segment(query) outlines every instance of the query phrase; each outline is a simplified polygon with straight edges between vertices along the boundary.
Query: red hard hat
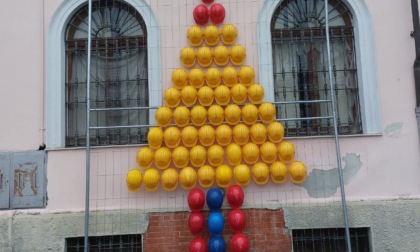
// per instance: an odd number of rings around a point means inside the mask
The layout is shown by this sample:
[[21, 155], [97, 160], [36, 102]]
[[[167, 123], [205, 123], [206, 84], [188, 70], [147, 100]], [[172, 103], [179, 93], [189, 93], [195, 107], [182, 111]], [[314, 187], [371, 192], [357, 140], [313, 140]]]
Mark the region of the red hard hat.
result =
[[203, 209], [205, 202], [205, 195], [203, 191], [200, 189], [196, 188], [192, 190], [191, 190], [188, 196], [188, 204], [192, 212], [199, 212]]
[[191, 242], [189, 248], [189, 252], [207, 252], [208, 250], [207, 242], [202, 238], [200, 237], [195, 237]]
[[249, 241], [247, 237], [243, 234], [239, 233], [234, 235], [233, 236], [230, 243], [232, 251], [233, 252], [248, 252], [249, 250]]
[[201, 1], [207, 4], [209, 4], [213, 2], [215, 0], [203, 0]]
[[225, 17], [225, 13], [226, 13], [225, 9], [222, 4], [216, 3], [210, 7], [210, 18], [211, 22], [215, 24], [219, 24], [223, 22]]
[[195, 22], [199, 25], [204, 25], [208, 23], [209, 15], [209, 11], [207, 7], [203, 4], [200, 4], [196, 6], [193, 12], [193, 14]]
[[242, 210], [236, 209], [235, 209], [230, 212], [228, 219], [229, 226], [232, 232], [236, 234], [237, 233], [241, 233], [245, 229], [246, 223], [246, 217]]
[[227, 189], [227, 193], [226, 195], [227, 201], [230, 207], [234, 209], [241, 207], [243, 203], [244, 199], [244, 193], [241, 187], [237, 185], [232, 185]]
[[200, 213], [192, 213], [189, 218], [188, 223], [189, 229], [192, 235], [199, 235], [204, 229], [204, 223], [205, 223], [203, 215]]

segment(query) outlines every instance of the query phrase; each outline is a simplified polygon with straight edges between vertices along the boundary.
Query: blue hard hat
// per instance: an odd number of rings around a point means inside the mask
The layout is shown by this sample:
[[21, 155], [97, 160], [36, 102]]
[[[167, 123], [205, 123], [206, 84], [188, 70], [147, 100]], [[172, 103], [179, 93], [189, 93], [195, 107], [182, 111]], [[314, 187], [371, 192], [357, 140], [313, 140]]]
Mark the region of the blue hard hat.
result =
[[218, 235], [222, 234], [224, 227], [224, 219], [223, 215], [219, 212], [212, 212], [208, 217], [208, 230], [211, 235]]
[[221, 207], [223, 203], [223, 201], [224, 195], [222, 190], [218, 188], [212, 188], [207, 192], [206, 197], [206, 199], [207, 205], [210, 210], [219, 210]]
[[215, 236], [211, 238], [208, 243], [208, 251], [211, 252], [225, 252], [226, 250], [226, 244], [223, 238], [222, 238], [218, 236]]

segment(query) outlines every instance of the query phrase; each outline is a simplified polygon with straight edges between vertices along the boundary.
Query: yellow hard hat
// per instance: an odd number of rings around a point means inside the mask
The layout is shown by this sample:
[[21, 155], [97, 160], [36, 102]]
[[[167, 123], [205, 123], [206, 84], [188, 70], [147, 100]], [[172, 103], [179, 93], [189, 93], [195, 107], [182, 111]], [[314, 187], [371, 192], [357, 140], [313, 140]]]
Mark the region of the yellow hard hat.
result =
[[231, 92], [232, 99], [236, 104], [240, 104], [244, 103], [247, 98], [247, 88], [242, 84], [236, 84], [232, 87]]
[[219, 145], [224, 146], [225, 146], [231, 143], [232, 135], [232, 131], [231, 127], [225, 124], [222, 124], [216, 128], [216, 140]]
[[187, 166], [189, 161], [189, 152], [187, 148], [183, 146], [179, 146], [175, 148], [172, 153], [172, 159], [175, 166], [175, 167], [179, 168], [183, 168]]
[[276, 116], [276, 110], [275, 106], [271, 103], [266, 102], [266, 103], [261, 104], [258, 109], [259, 113], [259, 116], [262, 122], [263, 121], [265, 123], [269, 123], [273, 122]]
[[212, 52], [210, 48], [205, 46], [203, 46], [199, 48], [197, 53], [197, 57], [199, 65], [203, 67], [207, 67], [211, 65], [213, 60]]
[[203, 33], [202, 29], [198, 26], [192, 26], [188, 29], [187, 33], [187, 37], [190, 44], [190, 45], [194, 46], [198, 46], [202, 44], [203, 38]]
[[253, 84], [255, 76], [255, 73], [253, 68], [249, 66], [243, 66], [239, 71], [239, 78], [241, 83], [247, 86]]
[[149, 147], [153, 149], [157, 149], [160, 148], [163, 141], [163, 132], [161, 128], [159, 127], [151, 127], [149, 131], [147, 136]]
[[307, 171], [306, 166], [301, 162], [297, 161], [293, 162], [292, 162], [289, 167], [289, 171], [290, 177], [293, 183], [296, 184], [300, 184], [304, 182], [306, 178], [306, 175]]
[[261, 123], [255, 123], [250, 127], [250, 131], [251, 139], [254, 143], [259, 144], [261, 144], [265, 142], [267, 138], [267, 130], [265, 126]]
[[146, 191], [152, 192], [157, 190], [159, 184], [159, 180], [160, 176], [158, 171], [154, 168], [149, 168], [151, 169], [146, 170], [143, 177], [144, 182]]
[[222, 164], [224, 160], [224, 149], [219, 145], [213, 145], [209, 147], [207, 151], [207, 158], [210, 165], [214, 166], [218, 166]]
[[168, 127], [164, 132], [164, 141], [166, 146], [170, 148], [174, 148], [178, 146], [180, 143], [181, 139], [181, 135], [180, 130], [176, 127], [175, 127], [171, 126], [173, 127]]
[[126, 183], [129, 190], [130, 191], [138, 191], [140, 188], [142, 181], [142, 173], [137, 169], [131, 169], [128, 173], [126, 177]]
[[173, 86], [176, 88], [180, 89], [184, 87], [187, 83], [187, 74], [185, 70], [180, 68], [176, 68], [172, 73], [172, 78], [171, 76]]
[[181, 62], [184, 67], [191, 67], [195, 65], [196, 61], [196, 53], [193, 48], [189, 47], [185, 47], [181, 50], [180, 54], [180, 58]]
[[179, 105], [180, 101], [180, 91], [175, 88], [169, 88], [165, 90], [164, 94], [164, 98], [165, 102], [168, 107], [173, 108]]
[[263, 101], [264, 95], [264, 88], [259, 84], [252, 84], [252, 85], [248, 87], [248, 96], [251, 103], [255, 104], [259, 104]]
[[280, 160], [281, 161], [287, 163], [289, 163], [293, 161], [295, 156], [295, 148], [293, 144], [293, 143], [286, 141], [282, 141], [278, 147], [278, 152]]
[[198, 170], [197, 173], [199, 184], [204, 188], [208, 188], [212, 186], [214, 182], [215, 175], [215, 171], [214, 170], [211, 166], [207, 165], [203, 165], [205, 166], [201, 166]]
[[198, 99], [200, 104], [204, 106], [209, 106], [213, 103], [214, 99], [214, 94], [213, 89], [207, 86], [202, 86], [198, 91]]
[[237, 125], [241, 118], [241, 110], [239, 106], [235, 104], [229, 104], [225, 109], [225, 118], [226, 122], [230, 125]]
[[213, 127], [209, 125], [203, 125], [199, 130], [199, 137], [200, 143], [204, 146], [210, 146], [214, 143], [215, 137], [215, 131]]
[[277, 148], [275, 144], [271, 142], [264, 142], [260, 147], [260, 151], [262, 160], [267, 163], [272, 163], [276, 161], [277, 155]]
[[214, 88], [220, 85], [221, 79], [221, 74], [219, 70], [219, 69], [212, 67], [214, 68], [209, 68], [206, 72], [205, 76], [207, 84], [209, 87]]
[[186, 190], [190, 190], [194, 188], [196, 185], [197, 178], [197, 174], [195, 170], [193, 168], [189, 167], [186, 167], [182, 169], [179, 175], [179, 179], [182, 187]]
[[237, 79], [238, 75], [236, 69], [233, 67], [227, 67], [223, 69], [222, 73], [222, 77], [223, 81], [226, 86], [231, 87], [236, 84], [237, 84]]
[[268, 125], [267, 129], [268, 135], [269, 140], [274, 143], [279, 143], [283, 140], [284, 134], [284, 129], [283, 125], [279, 122], [272, 122]]
[[138, 166], [145, 169], [150, 168], [154, 159], [154, 153], [151, 148], [147, 147], [143, 147], [139, 149], [136, 156], [136, 159]]
[[167, 191], [171, 191], [175, 190], [178, 184], [178, 173], [175, 169], [171, 168], [170, 168], [163, 171], [161, 177], [162, 187]]
[[242, 151], [241, 147], [237, 144], [236, 143], [232, 143], [228, 145], [226, 149], [226, 153], [227, 159], [230, 165], [234, 166], [235, 165], [239, 165], [242, 161]]
[[200, 126], [204, 125], [207, 120], [207, 111], [203, 106], [199, 105], [198, 106], [194, 106], [194, 107], [191, 111], [191, 119], [192, 123], [196, 126]]
[[263, 185], [267, 183], [270, 176], [268, 167], [265, 163], [261, 162], [257, 162], [252, 168], [253, 179], [255, 183], [259, 185]]
[[246, 104], [246, 105], [242, 107], [242, 120], [243, 120], [245, 124], [251, 125], [255, 124], [258, 118], [258, 111], [257, 107], [253, 104]]
[[207, 151], [206, 150], [203, 146], [199, 145], [196, 145], [190, 149], [190, 160], [191, 164], [195, 167], [199, 167], [203, 166], [206, 160], [207, 155]]
[[216, 168], [216, 182], [218, 186], [222, 188], [226, 188], [230, 186], [232, 179], [232, 170], [229, 166], [225, 165], [221, 165]]
[[229, 50], [224, 46], [217, 46], [214, 50], [214, 59], [215, 63], [219, 66], [225, 66], [229, 61]]
[[207, 45], [212, 46], [216, 45], [218, 43], [219, 39], [219, 31], [217, 27], [218, 26], [213, 25], [209, 25], [205, 28], [204, 33], [204, 38]]
[[171, 162], [171, 158], [172, 156], [171, 152], [168, 148], [164, 147], [160, 147], [162, 148], [157, 149], [154, 156], [155, 163], [156, 167], [163, 170], [164, 169], [168, 168]]
[[208, 110], [208, 118], [211, 124], [214, 125], [219, 125], [223, 122], [224, 118], [224, 109], [219, 105], [211, 105]]
[[173, 115], [175, 124], [180, 127], [184, 127], [185, 126], [189, 123], [190, 119], [190, 111], [187, 107], [183, 106], [178, 106], [174, 111]]
[[247, 165], [241, 164], [234, 167], [234, 175], [236, 183], [239, 186], [247, 186], [250, 182], [251, 173], [249, 168]]
[[162, 127], [165, 127], [169, 125], [172, 119], [172, 111], [169, 107], [163, 106], [158, 108], [155, 114], [155, 119], [157, 124]]
[[184, 146], [188, 147], [192, 147], [196, 145], [198, 140], [198, 131], [195, 127], [191, 126], [187, 126], [183, 128], [181, 132], [182, 140]]
[[214, 92], [215, 99], [218, 105], [227, 105], [230, 101], [231, 97], [231, 93], [230, 89], [226, 86], [225, 85], [221, 85], [216, 88]]
[[235, 143], [240, 144], [238, 145], [243, 145], [247, 143], [249, 139], [250, 132], [249, 131], [249, 127], [244, 124], [237, 124], [233, 129], [233, 136]]
[[270, 173], [272, 181], [277, 184], [281, 184], [284, 183], [287, 178], [288, 171], [286, 166], [284, 163], [280, 162], [274, 162], [270, 167]]
[[230, 55], [231, 63], [238, 66], [244, 64], [246, 56], [246, 51], [243, 45], [233, 45], [230, 51]]
[[189, 73], [188, 77], [190, 85], [195, 88], [199, 88], [203, 86], [204, 82], [204, 73], [201, 69], [197, 68], [193, 68]]
[[259, 147], [255, 144], [250, 142], [250, 143], [245, 144], [242, 148], [242, 153], [244, 161], [248, 164], [254, 164], [258, 162], [259, 156]]
[[235, 41], [237, 37], [237, 30], [235, 26], [231, 24], [226, 24], [228, 25], [224, 25], [221, 31], [221, 39], [224, 44], [229, 45], [233, 44]]
[[187, 106], [191, 106], [195, 104], [197, 100], [197, 91], [194, 87], [190, 86], [186, 86], [182, 88], [181, 93], [181, 98], [183, 103]]

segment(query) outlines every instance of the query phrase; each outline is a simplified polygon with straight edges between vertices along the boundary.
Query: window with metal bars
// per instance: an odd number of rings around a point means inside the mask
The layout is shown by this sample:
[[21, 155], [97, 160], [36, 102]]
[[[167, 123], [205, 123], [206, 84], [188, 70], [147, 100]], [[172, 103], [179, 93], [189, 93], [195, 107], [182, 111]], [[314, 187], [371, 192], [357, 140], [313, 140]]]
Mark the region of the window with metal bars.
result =
[[[331, 95], [328, 74], [328, 64], [325, 27], [325, 14], [324, 1], [318, 0], [285, 0], [276, 8], [271, 21], [271, 29], [273, 60], [274, 92], [278, 119], [284, 119], [285, 135], [292, 136], [330, 135], [334, 133], [333, 125]], [[336, 112], [339, 134], [362, 134], [362, 126], [357, 77], [357, 69], [352, 14], [341, 0], [328, 0], [330, 46], [333, 81], [333, 95], [336, 101]]]
[[[146, 27], [142, 16], [131, 6], [121, 1], [111, 0], [101, 0], [92, 2], [92, 29], [90, 101], [91, 109], [119, 108], [115, 110], [95, 110], [90, 113], [90, 127], [114, 127], [106, 129], [95, 129], [90, 132], [92, 146], [137, 144], [146, 142], [147, 127], [131, 128], [114, 128], [116, 126], [147, 125], [149, 117], [148, 110], [149, 102], [148, 98], [147, 35]], [[84, 5], [73, 15], [68, 24], [65, 36], [66, 75], [66, 147], [86, 146], [86, 83], [87, 73], [86, 69], [87, 63], [88, 5]], [[146, 109], [126, 109], [131, 107], [143, 107]]]
[[[112, 252], [133, 252], [142, 251], [142, 236], [139, 234], [133, 234], [129, 235], [121, 235], [105, 236], [89, 237], [88, 241], [89, 245], [88, 251], [95, 252], [103, 251]], [[84, 251], [84, 237], [77, 237], [75, 238], [66, 238], [66, 252], [80, 252]]]
[[[323, 229], [296, 229], [292, 231], [293, 247], [293, 251], [298, 252], [335, 252], [346, 251], [345, 232], [345, 228], [327, 228]], [[359, 252], [370, 252], [369, 228], [350, 228], [350, 235], [351, 245], [352, 251]]]

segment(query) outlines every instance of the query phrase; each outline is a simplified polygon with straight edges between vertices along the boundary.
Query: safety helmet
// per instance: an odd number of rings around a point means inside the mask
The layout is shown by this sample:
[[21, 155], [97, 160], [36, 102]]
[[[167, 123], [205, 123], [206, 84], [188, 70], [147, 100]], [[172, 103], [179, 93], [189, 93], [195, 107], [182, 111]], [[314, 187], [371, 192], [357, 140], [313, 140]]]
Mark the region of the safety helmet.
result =
[[237, 84], [237, 74], [238, 76], [236, 69], [233, 67], [227, 67], [223, 69], [222, 73], [222, 77], [223, 81], [226, 86], [231, 87], [236, 84]]
[[211, 65], [213, 60], [212, 52], [210, 48], [206, 46], [203, 46], [199, 48], [197, 52], [197, 58], [199, 65], [203, 67], [207, 67]]
[[295, 156], [295, 148], [293, 144], [293, 143], [286, 141], [282, 141], [278, 147], [278, 152], [280, 160], [281, 161], [287, 163], [289, 163], [293, 161]]
[[190, 45], [194, 46], [198, 46], [202, 44], [203, 38], [203, 33], [202, 29], [198, 26], [192, 26], [188, 29], [187, 33], [187, 37], [190, 44]]
[[226, 122], [230, 125], [237, 125], [241, 118], [241, 110], [239, 106], [235, 104], [229, 104], [225, 109], [225, 118]]
[[246, 51], [243, 45], [233, 45], [230, 51], [230, 55], [231, 63], [234, 65], [238, 66], [244, 64], [246, 56]]
[[175, 190], [178, 184], [178, 173], [175, 169], [171, 168], [170, 168], [163, 171], [161, 177], [162, 187], [167, 191], [171, 191]]
[[290, 177], [293, 183], [296, 184], [300, 184], [304, 182], [306, 178], [306, 175], [307, 171], [306, 166], [301, 162], [297, 161], [293, 162], [292, 162], [289, 167], [289, 171]]
[[266, 163], [272, 163], [276, 161], [277, 155], [277, 148], [275, 144], [271, 142], [264, 142], [260, 147], [260, 151], [262, 160]]
[[194, 188], [196, 185], [197, 178], [197, 174], [195, 170], [193, 168], [189, 167], [186, 167], [182, 169], [179, 175], [179, 179], [182, 187], [186, 190], [190, 190]]
[[207, 45], [212, 46], [216, 45], [218, 43], [219, 39], [219, 31], [217, 26], [213, 25], [209, 25], [205, 28], [204, 33], [204, 38]]
[[161, 128], [159, 127], [151, 127], [147, 135], [148, 143], [150, 148], [155, 149], [156, 149], [160, 148], [163, 141], [163, 132]]
[[168, 107], [173, 108], [179, 105], [180, 101], [180, 91], [175, 88], [169, 88], [165, 90], [164, 94], [164, 98], [165, 102]]
[[195, 22], [199, 25], [204, 25], [208, 23], [209, 17], [209, 10], [206, 5], [202, 4], [199, 4], [194, 8], [193, 15]]
[[214, 166], [218, 166], [222, 164], [224, 160], [224, 149], [219, 145], [213, 145], [209, 147], [207, 151], [207, 158], [210, 165]]
[[264, 95], [264, 88], [259, 84], [253, 84], [248, 87], [248, 97], [251, 103], [255, 104], [259, 104], [263, 101]]
[[256, 144], [249, 142], [242, 147], [242, 153], [244, 161], [248, 164], [254, 164], [258, 162], [259, 156], [259, 148]]
[[256, 184], [261, 185], [265, 184], [267, 183], [270, 176], [268, 167], [265, 163], [261, 162], [259, 162], [254, 165], [253, 165], [252, 169], [253, 179]]
[[180, 127], [184, 127], [185, 126], [189, 123], [190, 119], [190, 111], [187, 107], [183, 106], [179, 106], [174, 110], [173, 115], [175, 124]]
[[143, 147], [139, 149], [136, 156], [136, 159], [138, 166], [145, 169], [150, 168], [154, 159], [154, 153], [152, 149], [148, 147]]
[[283, 125], [279, 122], [274, 121], [276, 122], [271, 122], [267, 127], [267, 131], [269, 140], [274, 143], [279, 143], [283, 140], [284, 134], [284, 129]]
[[265, 142], [267, 138], [267, 130], [265, 126], [261, 123], [254, 123], [250, 128], [250, 132], [251, 140], [256, 144], [261, 144]]
[[184, 69], [180, 68], [176, 68], [172, 73], [171, 80], [172, 78], [172, 83], [175, 88], [180, 89], [184, 87], [187, 83], [187, 73]]
[[253, 104], [246, 104], [246, 105], [242, 107], [242, 119], [246, 125], [251, 125], [255, 124], [258, 118], [258, 111], [257, 107]]
[[265, 123], [269, 123], [273, 122], [276, 116], [276, 110], [275, 106], [271, 103], [266, 102], [261, 104], [258, 109], [259, 113], [259, 116], [262, 122], [263, 121]]
[[221, 165], [216, 168], [216, 182], [218, 186], [222, 188], [226, 188], [230, 186], [232, 179], [232, 170], [229, 166], [225, 165]]
[[158, 108], [155, 114], [155, 119], [157, 124], [162, 127], [167, 127], [170, 123], [172, 119], [172, 111], [169, 107], [163, 106]]
[[203, 125], [199, 130], [199, 137], [200, 143], [204, 146], [210, 146], [214, 143], [215, 137], [215, 131], [213, 127], [209, 125]]
[[233, 166], [235, 165], [239, 165], [242, 161], [242, 151], [241, 147], [237, 144], [236, 143], [232, 143], [228, 145], [226, 149], [226, 153], [227, 159], [229, 164]]
[[187, 166], [189, 161], [189, 152], [187, 148], [183, 146], [177, 146], [172, 152], [172, 159], [175, 166], [175, 167], [179, 168], [183, 168]]
[[209, 10], [209, 15], [211, 22], [215, 24], [219, 24], [223, 23], [225, 17], [226, 11], [223, 5], [219, 3], [216, 3], [212, 5]]
[[196, 145], [198, 140], [198, 131], [195, 127], [191, 126], [187, 126], [183, 128], [181, 132], [182, 140], [183, 145], [187, 147], [192, 147]]
[[208, 188], [212, 186], [214, 182], [215, 175], [215, 171], [214, 170], [211, 166], [207, 165], [203, 165], [198, 169], [197, 173], [199, 184], [204, 188]]
[[204, 165], [205, 161], [206, 161], [207, 153], [206, 149], [202, 146], [200, 145], [196, 145], [190, 149], [190, 160], [191, 164], [195, 167], [199, 167]]
[[187, 106], [191, 106], [195, 104], [197, 100], [197, 91], [194, 87], [190, 86], [186, 86], [181, 89], [181, 97], [183, 104]]
[[205, 76], [207, 85], [212, 88], [214, 88], [220, 85], [221, 79], [221, 74], [219, 70], [219, 69], [212, 67], [207, 70]]
[[214, 94], [213, 89], [207, 86], [202, 86], [198, 91], [198, 99], [200, 104], [204, 106], [209, 106], [213, 103], [214, 99]]
[[183, 66], [188, 68], [194, 66], [196, 62], [196, 54], [195, 50], [191, 47], [185, 47], [181, 50], [180, 55], [180, 59]]
[[216, 140], [219, 145], [224, 146], [225, 146], [231, 143], [232, 135], [232, 131], [231, 127], [225, 124], [222, 124], [216, 128]]
[[159, 180], [160, 176], [158, 171], [154, 168], [149, 168], [151, 169], [146, 170], [144, 174], [143, 179], [146, 191], [153, 192], [157, 190], [159, 184]]
[[172, 153], [171, 152], [168, 148], [164, 147], [160, 147], [162, 148], [157, 149], [154, 156], [155, 164], [157, 168], [162, 170], [168, 168], [171, 162]]
[[244, 103], [247, 98], [247, 88], [242, 84], [236, 84], [232, 87], [231, 92], [232, 99], [236, 104], [240, 104]]
[[255, 73], [253, 68], [249, 66], [244, 66], [240, 68], [239, 72], [239, 76], [240, 82], [246, 86], [253, 84], [255, 76]]
[[220, 85], [222, 86], [218, 86], [214, 91], [214, 94], [217, 105], [218, 104], [223, 106], [228, 104], [230, 101], [231, 97], [231, 93], [230, 89], [226, 86], [224, 85]]
[[138, 191], [140, 188], [142, 181], [142, 173], [137, 169], [131, 169], [128, 173], [126, 177], [126, 183], [129, 191]]
[[215, 63], [219, 66], [225, 66], [229, 61], [229, 51], [226, 47], [221, 45], [222, 46], [217, 46], [214, 50], [214, 59]]
[[170, 148], [174, 148], [177, 147], [180, 143], [181, 139], [181, 135], [180, 130], [176, 127], [172, 126], [165, 129], [164, 134], [164, 141], [166, 146]]
[[247, 143], [249, 139], [250, 132], [249, 131], [249, 127], [244, 124], [238, 124], [234, 126], [233, 131], [233, 136], [235, 143], [240, 144], [238, 145], [243, 145]]
[[271, 164], [270, 169], [270, 173], [272, 181], [277, 184], [281, 184], [284, 183], [287, 178], [288, 171], [286, 165], [283, 163], [278, 161]]
[[200, 126], [204, 125], [207, 120], [207, 111], [203, 106], [199, 105], [193, 107], [191, 111], [191, 115], [190, 113], [192, 123], [196, 126]]
[[229, 45], [233, 44], [235, 41], [237, 37], [237, 29], [234, 25], [230, 24], [226, 24], [228, 25], [224, 25], [221, 30], [221, 39], [224, 44]]
[[247, 165], [243, 164], [240, 164], [234, 167], [234, 174], [235, 180], [237, 185], [242, 186], [247, 186], [250, 182], [251, 173], [249, 168]]
[[188, 75], [189, 82], [191, 86], [195, 88], [199, 88], [203, 86], [204, 82], [204, 73], [201, 69], [197, 68], [192, 68]]
[[214, 125], [219, 125], [223, 122], [224, 118], [224, 109], [219, 105], [211, 105], [208, 109], [208, 118], [211, 124]]

